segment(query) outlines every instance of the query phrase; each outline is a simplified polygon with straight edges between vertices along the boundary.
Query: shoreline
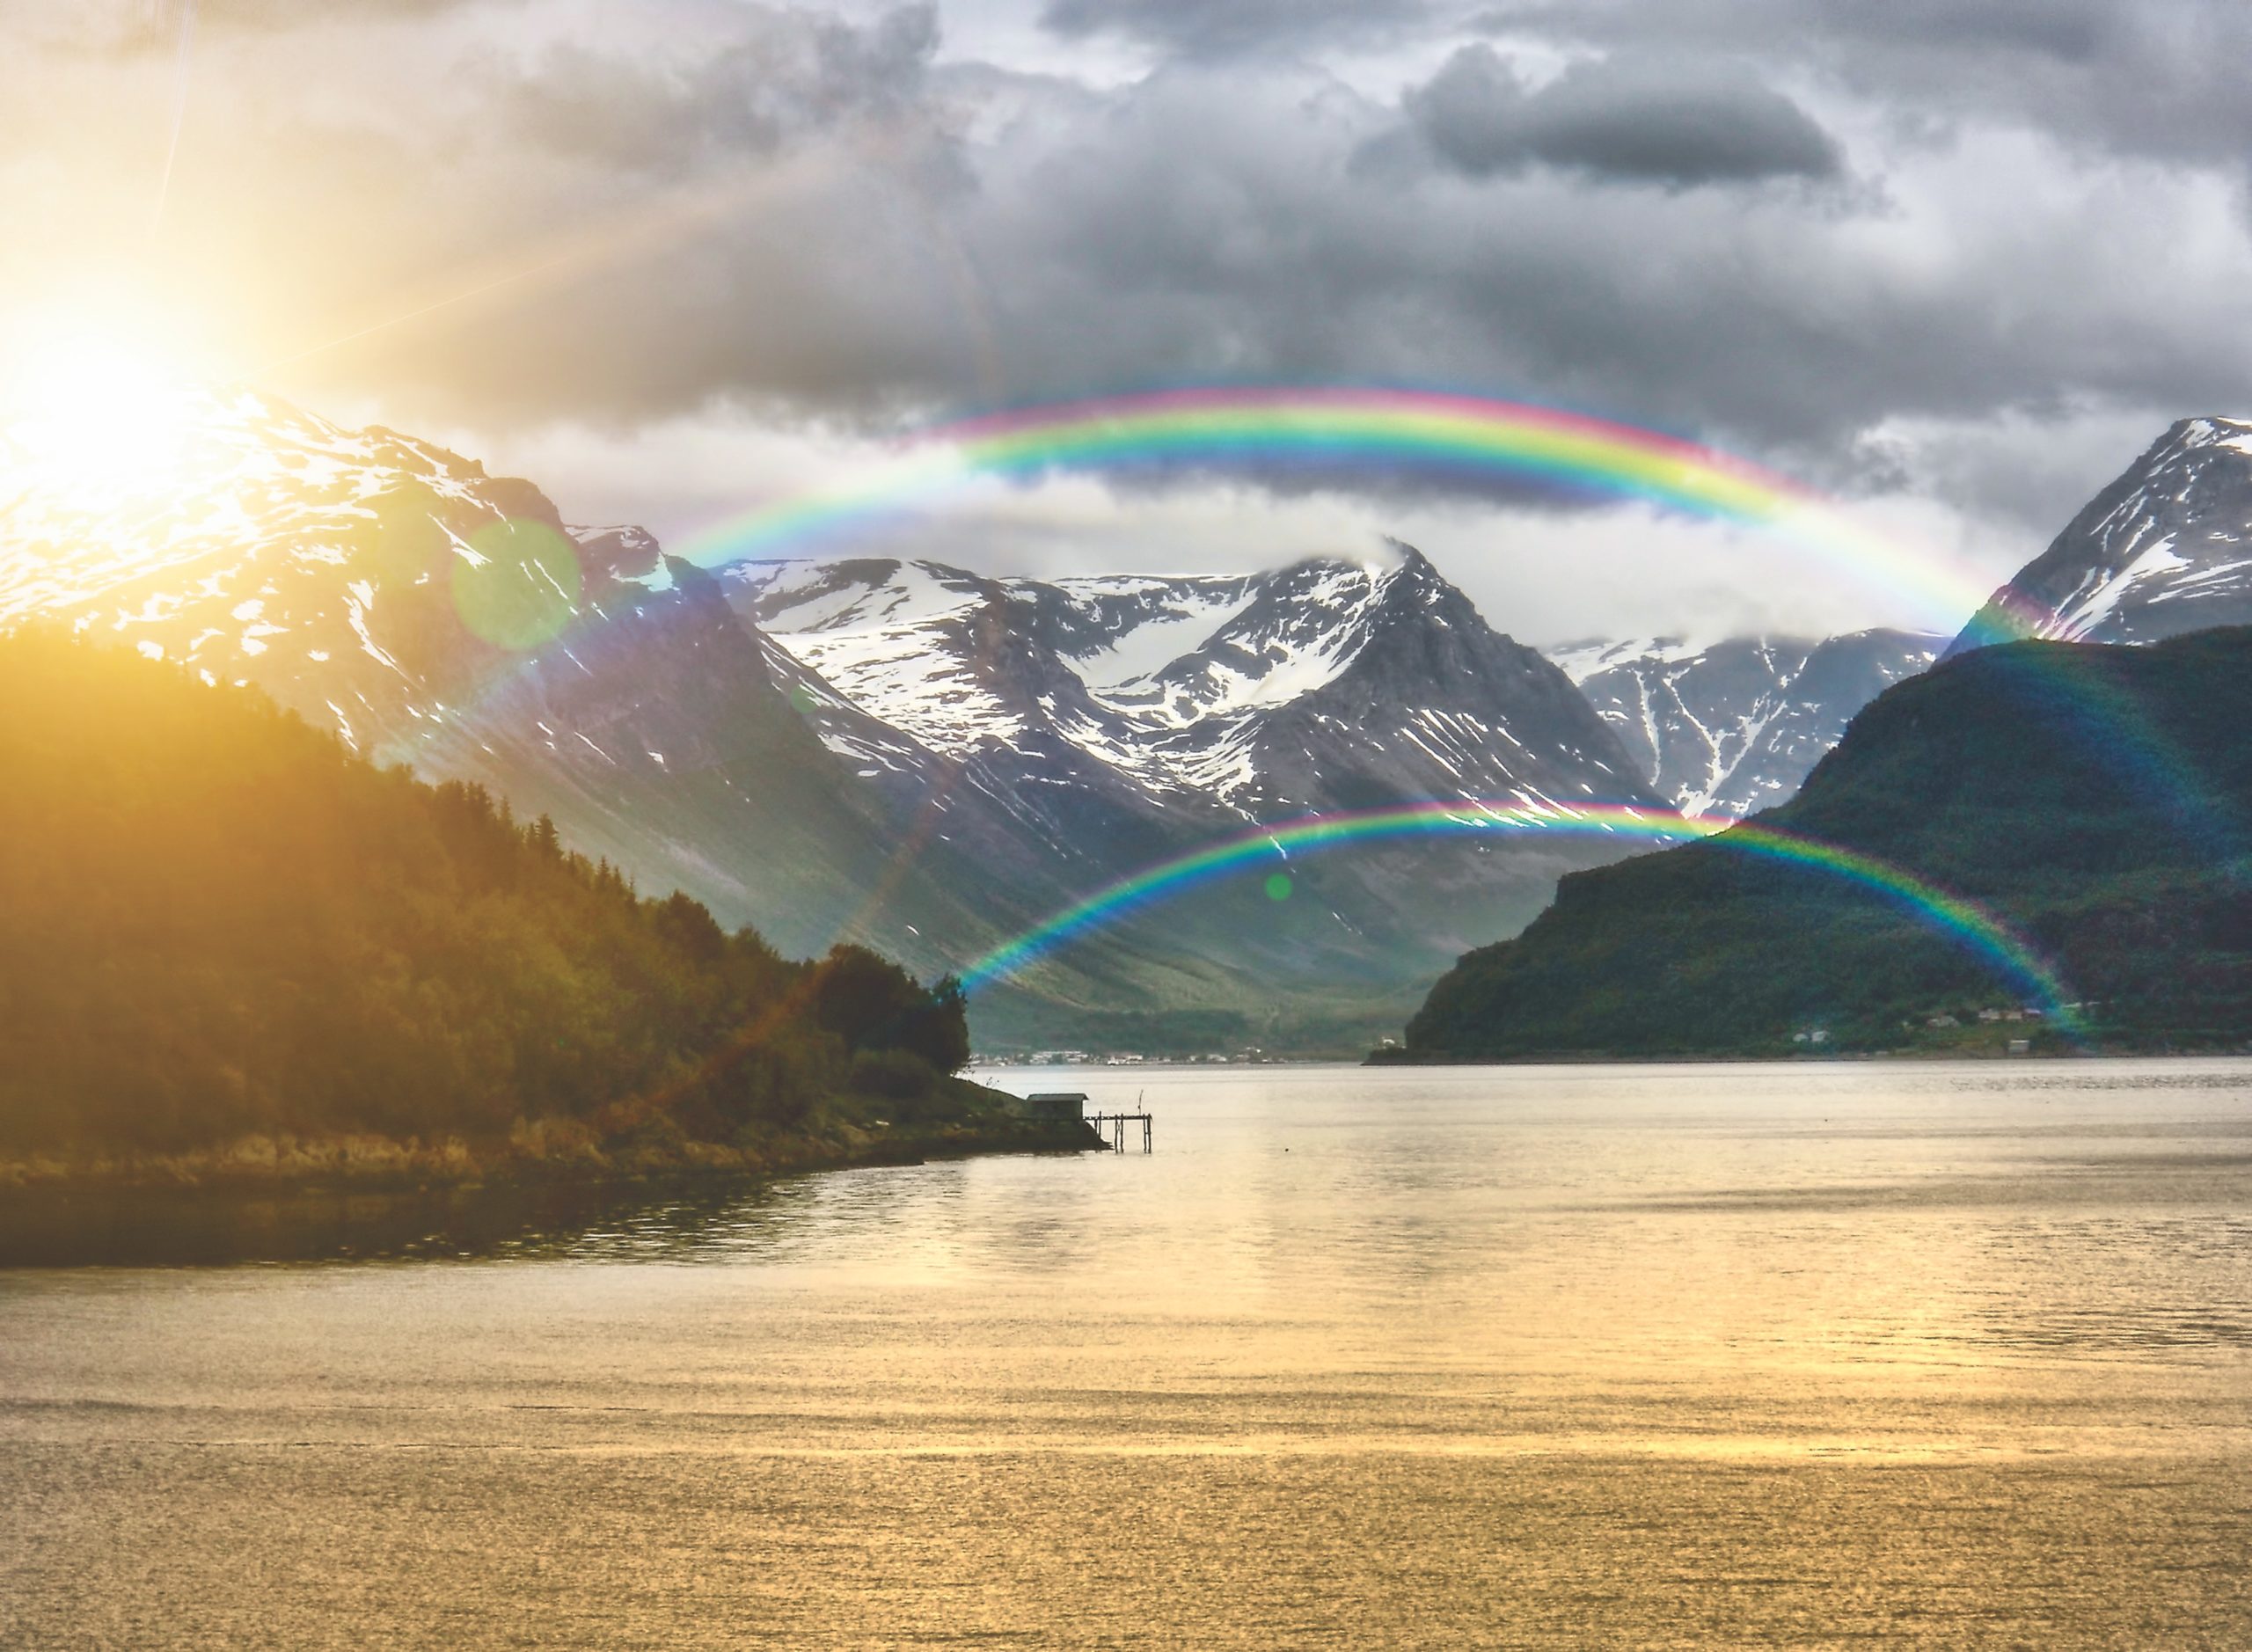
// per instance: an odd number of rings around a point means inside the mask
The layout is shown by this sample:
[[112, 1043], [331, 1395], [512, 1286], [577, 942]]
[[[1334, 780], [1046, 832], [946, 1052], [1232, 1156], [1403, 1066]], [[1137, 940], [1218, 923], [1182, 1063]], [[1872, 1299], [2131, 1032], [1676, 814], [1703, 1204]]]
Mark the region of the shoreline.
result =
[[607, 1140], [579, 1120], [522, 1121], [504, 1137], [391, 1137], [369, 1133], [256, 1135], [176, 1153], [18, 1154], [0, 1159], [0, 1268], [283, 1261], [428, 1254], [466, 1254], [555, 1239], [624, 1212], [680, 1204], [718, 1206], [797, 1178], [835, 1171], [907, 1166], [992, 1155], [1108, 1151], [1089, 1125], [1030, 1119], [1006, 1108], [999, 1093], [962, 1083], [977, 1099], [970, 1116], [898, 1124], [834, 1101], [796, 1128], [747, 1129], [732, 1144], [694, 1140], [668, 1117]]
[[1391, 1050], [1372, 1051], [1352, 1064], [1364, 1067], [1423, 1067], [1650, 1064], [1831, 1065], [1878, 1062], [1958, 1062], [2007, 1064], [2067, 1061], [2241, 1059], [2252, 1053], [2252, 1047], [2203, 1046], [2189, 1049], [2053, 1045], [2013, 1053], [1987, 1045], [1941, 1048], [1765, 1054], [1679, 1052], [1627, 1053], [1568, 1051], [1506, 1055], [1407, 1054]]
[[517, 1118], [505, 1132], [397, 1136], [366, 1130], [256, 1132], [177, 1151], [79, 1150], [0, 1152], [0, 1194], [37, 1188], [432, 1190], [435, 1187], [620, 1181], [703, 1174], [760, 1176], [1018, 1151], [1093, 1151], [1108, 1146], [1089, 1125], [1034, 1118], [1018, 1110], [1019, 1098], [968, 1078], [948, 1075], [930, 1100], [953, 1104], [941, 1117], [895, 1122], [880, 1115], [902, 1109], [868, 1097], [831, 1096], [793, 1126], [754, 1121], [727, 1143], [691, 1136], [669, 1113], [640, 1107], [632, 1122], [605, 1130], [584, 1118]]
[[564, 1121], [484, 1143], [464, 1137], [395, 1138], [367, 1133], [250, 1136], [225, 1144], [166, 1154], [33, 1155], [0, 1159], [0, 1195], [137, 1192], [241, 1194], [430, 1192], [494, 1187], [603, 1186], [696, 1179], [753, 1179], [1018, 1152], [1108, 1151], [1089, 1127], [1014, 1119], [978, 1125], [949, 1124], [936, 1129], [874, 1129], [844, 1122], [826, 1130], [778, 1134], [751, 1146], [676, 1139], [603, 1144]]

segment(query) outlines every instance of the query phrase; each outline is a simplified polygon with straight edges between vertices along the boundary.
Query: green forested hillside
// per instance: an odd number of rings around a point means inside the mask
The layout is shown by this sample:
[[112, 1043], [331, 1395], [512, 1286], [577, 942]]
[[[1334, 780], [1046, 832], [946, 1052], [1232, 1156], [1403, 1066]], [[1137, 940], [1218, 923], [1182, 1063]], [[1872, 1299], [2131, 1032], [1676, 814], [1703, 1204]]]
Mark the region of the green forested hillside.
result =
[[[1893, 688], [1861, 713], [1794, 801], [1757, 818], [1760, 824], [1881, 859], [1987, 910], [2052, 962], [2068, 1000], [2091, 1000], [2080, 1042], [2101, 1049], [2215, 1048], [2252, 1038], [2252, 630], [2228, 628], [2137, 649], [2033, 642], [1978, 651]], [[1612, 1055], [1780, 1055], [1809, 1049], [1929, 1049], [2023, 1035], [2040, 1049], [2064, 1040], [2054, 1018], [1981, 1026], [1979, 1010], [2022, 1011], [2029, 994], [1945, 928], [1845, 878], [1741, 852], [1724, 837], [1565, 878], [1554, 904], [1517, 939], [1469, 953], [1437, 984], [1408, 1027], [1408, 1058], [1445, 1060]]]
[[730, 1143], [800, 1127], [833, 1098], [859, 1096], [891, 1121], [961, 1114], [979, 1093], [943, 1078], [967, 1057], [960, 997], [947, 983], [928, 991], [885, 960], [847, 947], [815, 965], [785, 961], [749, 929], [728, 935], [686, 896], [642, 899], [612, 870], [570, 852], [545, 818], [523, 824], [479, 788], [423, 786], [401, 771], [380, 771], [251, 691], [201, 687], [176, 669], [45, 633], [0, 640], [0, 1151], [29, 1153], [176, 1153], [251, 1134], [499, 1137], [567, 1120], [582, 1143], [660, 1132], [676, 1141]]

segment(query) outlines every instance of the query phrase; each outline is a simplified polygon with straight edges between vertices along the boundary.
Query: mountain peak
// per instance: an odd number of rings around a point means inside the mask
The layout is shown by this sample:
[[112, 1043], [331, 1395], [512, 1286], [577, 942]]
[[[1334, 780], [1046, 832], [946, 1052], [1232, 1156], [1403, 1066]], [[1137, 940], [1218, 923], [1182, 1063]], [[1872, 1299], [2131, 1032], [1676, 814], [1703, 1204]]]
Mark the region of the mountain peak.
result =
[[1381, 543], [1392, 557], [1396, 570], [1402, 577], [1437, 580], [1443, 579], [1428, 557], [1411, 543], [1386, 535]]
[[2146, 642], [2194, 630], [2252, 621], [2252, 423], [2213, 414], [2179, 420], [2072, 520], [2048, 548], [1999, 589], [1949, 649], [1949, 656], [2026, 633], [2066, 640]]

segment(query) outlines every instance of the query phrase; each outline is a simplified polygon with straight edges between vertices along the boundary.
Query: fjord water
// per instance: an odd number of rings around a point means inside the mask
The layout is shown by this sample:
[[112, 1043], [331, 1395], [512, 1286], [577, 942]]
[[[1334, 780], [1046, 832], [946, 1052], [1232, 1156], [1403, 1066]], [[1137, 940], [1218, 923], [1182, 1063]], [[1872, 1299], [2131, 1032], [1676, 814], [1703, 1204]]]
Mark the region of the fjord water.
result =
[[1412, 1646], [1754, 1643], [2247, 1645], [2252, 1624], [2252, 1063], [2205, 1061], [1378, 1071], [1280, 1068], [1013, 1072], [1019, 1087], [1080, 1087], [1111, 1107], [1147, 1093], [1156, 1155], [994, 1159], [808, 1177], [736, 1198], [631, 1208], [584, 1232], [524, 1235], [472, 1255], [270, 1266], [0, 1273], [0, 1642], [30, 1647]]

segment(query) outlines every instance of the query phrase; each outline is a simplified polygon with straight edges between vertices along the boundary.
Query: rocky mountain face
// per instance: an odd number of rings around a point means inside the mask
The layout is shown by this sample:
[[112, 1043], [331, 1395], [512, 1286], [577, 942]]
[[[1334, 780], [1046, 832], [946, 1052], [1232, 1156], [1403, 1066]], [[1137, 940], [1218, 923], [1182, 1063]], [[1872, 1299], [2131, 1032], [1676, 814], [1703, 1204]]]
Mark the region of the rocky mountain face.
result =
[[1787, 800], [1840, 736], [1854, 714], [1892, 683], [1928, 669], [1946, 640], [1928, 633], [1879, 629], [1818, 640], [1778, 637], [1738, 637], [1700, 649], [1665, 639], [1617, 644], [1592, 643], [1553, 651], [1655, 790], [1685, 812], [1740, 817]]
[[[1659, 804], [1607, 725], [1550, 662], [1493, 629], [1423, 557], [1406, 547], [1243, 576], [1003, 581], [937, 564], [871, 559], [691, 567], [635, 528], [570, 526], [539, 488], [406, 435], [344, 429], [258, 395], [195, 398], [166, 451], [110, 471], [13, 466], [0, 530], [0, 626], [39, 619], [95, 634], [214, 680], [252, 682], [376, 760], [490, 784], [523, 813], [551, 812], [575, 847], [614, 859], [650, 888], [681, 887], [800, 954], [848, 936], [883, 947], [927, 976], [960, 966], [1089, 892], [1217, 838], [1298, 815], [1447, 799], [1495, 800], [1567, 814], [1576, 802]], [[988, 1026], [1036, 1023], [1041, 1003], [1117, 1008], [1364, 1000], [1406, 992], [1465, 947], [1515, 930], [1546, 902], [1559, 874], [1624, 852], [1583, 840], [1393, 842], [1288, 861], [1290, 899], [1270, 899], [1263, 871], [1138, 915], [1049, 957], [973, 1007]]]
[[2252, 423], [2209, 417], [2182, 420], [2073, 518], [2047, 549], [1997, 592], [1950, 647], [1949, 655], [2018, 636], [2103, 642], [2145, 643], [2199, 629], [2252, 622]]
[[[1397, 545], [1371, 561], [1312, 560], [1255, 575], [996, 580], [930, 561], [742, 562], [718, 571], [736, 610], [808, 669], [926, 751], [989, 770], [1038, 809], [1041, 786], [1064, 777], [1128, 809], [1208, 809], [1257, 821], [1411, 800], [1486, 797], [1523, 803], [1643, 800], [1647, 794], [1613, 742], [1565, 678], [1539, 654], [1495, 632], [1419, 552]], [[898, 768], [895, 757], [837, 730], [832, 747], [882, 773]]]

